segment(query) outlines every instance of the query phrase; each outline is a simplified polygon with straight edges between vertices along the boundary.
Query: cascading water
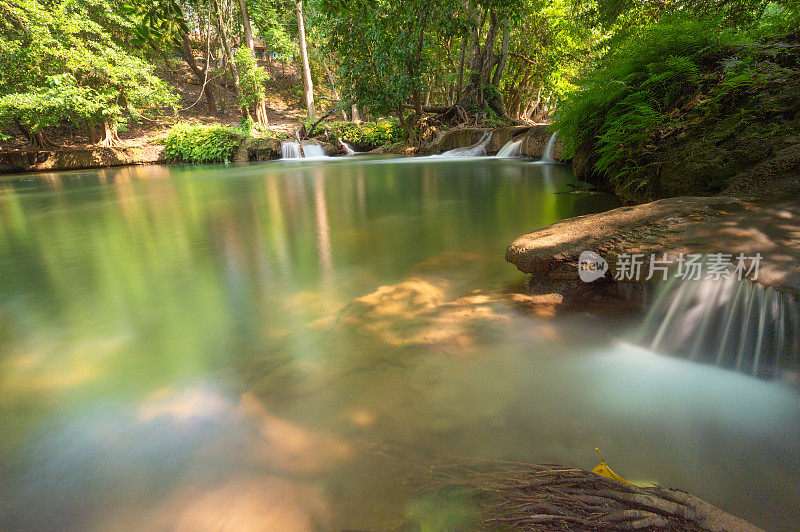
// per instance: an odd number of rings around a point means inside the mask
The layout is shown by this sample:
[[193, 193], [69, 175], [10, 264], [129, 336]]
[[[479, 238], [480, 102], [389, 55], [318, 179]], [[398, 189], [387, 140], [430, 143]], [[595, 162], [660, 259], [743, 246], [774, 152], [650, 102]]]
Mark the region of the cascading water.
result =
[[797, 303], [792, 296], [748, 280], [722, 279], [683, 280], [675, 276], [657, 288], [654, 300], [640, 330], [639, 343], [654, 351], [674, 354], [760, 377], [776, 378], [788, 370], [796, 372], [800, 367], [800, 316]]
[[352, 146], [345, 142], [341, 140], [339, 142], [342, 147], [347, 155], [353, 155], [356, 153]]
[[477, 143], [470, 146], [457, 148], [444, 152], [436, 157], [473, 157], [486, 156], [487, 152], [486, 147], [490, 141], [492, 132], [491, 130], [484, 133]]
[[523, 139], [516, 140], [516, 141], [512, 139], [502, 147], [500, 151], [497, 153], [496, 157], [501, 158], [508, 158], [517, 157], [520, 155], [521, 147]]
[[292, 159], [301, 158], [302, 154], [300, 148], [300, 143], [296, 141], [282, 141], [281, 144], [282, 159]]
[[544, 151], [542, 157], [542, 162], [556, 162], [552, 155], [553, 148], [557, 137], [558, 132], [557, 131], [552, 134], [547, 143]]
[[302, 149], [304, 158], [325, 158], [326, 156], [323, 147], [319, 143], [312, 141], [308, 141], [302, 144]]
[[306, 141], [303, 143], [296, 141], [283, 141], [281, 144], [282, 159], [295, 159], [302, 158], [311, 159], [326, 158], [323, 147], [318, 143], [314, 141]]

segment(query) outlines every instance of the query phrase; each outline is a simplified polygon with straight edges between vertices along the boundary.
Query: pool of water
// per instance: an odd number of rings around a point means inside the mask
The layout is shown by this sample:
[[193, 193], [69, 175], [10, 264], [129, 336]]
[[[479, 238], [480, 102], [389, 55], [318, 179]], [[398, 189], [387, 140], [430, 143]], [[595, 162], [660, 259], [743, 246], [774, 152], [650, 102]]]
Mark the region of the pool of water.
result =
[[578, 313], [557, 316], [525, 307], [508, 292], [525, 277], [503, 261], [505, 246], [518, 235], [567, 217], [615, 207], [614, 199], [598, 194], [563, 194], [575, 180], [568, 167], [513, 160], [360, 158], [204, 167], [156, 166], [0, 177], [0, 528], [163, 529], [449, 529], [473, 525], [475, 509], [457, 492], [424, 490], [431, 463], [453, 456], [595, 466], [599, 446], [613, 468], [627, 479], [683, 488], [763, 527], [786, 530], [800, 523], [800, 398], [795, 389], [721, 369], [655, 354], [619, 341], [635, 322]]

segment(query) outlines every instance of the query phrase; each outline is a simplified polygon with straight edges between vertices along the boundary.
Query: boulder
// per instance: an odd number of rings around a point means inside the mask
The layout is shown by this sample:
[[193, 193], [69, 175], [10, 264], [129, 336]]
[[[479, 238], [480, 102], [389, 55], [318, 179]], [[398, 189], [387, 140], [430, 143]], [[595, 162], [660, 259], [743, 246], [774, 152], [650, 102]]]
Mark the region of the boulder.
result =
[[281, 139], [251, 138], [243, 138], [232, 159], [236, 162], [263, 161], [281, 158]]

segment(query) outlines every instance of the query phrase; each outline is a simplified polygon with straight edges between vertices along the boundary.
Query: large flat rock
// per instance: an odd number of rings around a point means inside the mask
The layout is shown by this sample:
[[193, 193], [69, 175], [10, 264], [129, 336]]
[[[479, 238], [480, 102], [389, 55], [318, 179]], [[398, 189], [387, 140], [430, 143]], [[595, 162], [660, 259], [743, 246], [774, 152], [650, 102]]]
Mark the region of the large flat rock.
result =
[[776, 203], [750, 202], [731, 197], [676, 197], [635, 206], [623, 207], [602, 213], [567, 219], [517, 238], [507, 249], [506, 260], [523, 272], [545, 280], [581, 284], [578, 275], [578, 260], [582, 251], [593, 251], [608, 261], [610, 268], [606, 279], [613, 278], [618, 257], [622, 254], [667, 255], [674, 258], [691, 253], [714, 253], [755, 255], [761, 253], [758, 280], [760, 284], [800, 295], [800, 200]]

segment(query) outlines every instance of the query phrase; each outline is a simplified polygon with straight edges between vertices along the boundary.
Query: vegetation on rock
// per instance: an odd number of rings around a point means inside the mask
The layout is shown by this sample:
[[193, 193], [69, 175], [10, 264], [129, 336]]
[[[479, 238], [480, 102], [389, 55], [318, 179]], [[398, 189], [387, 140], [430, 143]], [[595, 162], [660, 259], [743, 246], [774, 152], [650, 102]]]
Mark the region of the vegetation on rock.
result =
[[797, 35], [793, 33], [798, 11], [776, 7], [762, 12], [756, 24], [724, 26], [726, 12], [689, 21], [679, 17], [646, 27], [634, 37], [627, 38], [601, 60], [598, 68], [580, 79], [581, 87], [562, 104], [553, 128], [559, 130], [567, 156], [588, 154], [587, 174], [594, 172], [599, 179], [609, 181], [620, 195], [635, 199], [680, 193], [712, 193], [723, 189], [726, 180], [765, 156], [763, 139], [770, 138], [773, 148], [781, 148], [797, 136], [800, 101], [797, 97], [800, 57]]

